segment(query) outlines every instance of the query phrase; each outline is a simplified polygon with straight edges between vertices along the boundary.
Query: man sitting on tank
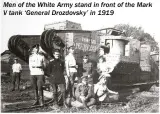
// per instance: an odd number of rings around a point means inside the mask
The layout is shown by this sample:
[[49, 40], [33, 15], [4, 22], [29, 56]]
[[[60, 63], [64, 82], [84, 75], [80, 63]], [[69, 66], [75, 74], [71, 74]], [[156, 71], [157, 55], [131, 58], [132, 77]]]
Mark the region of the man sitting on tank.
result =
[[[108, 73], [107, 70], [106, 65], [106, 61], [104, 57], [102, 56], [100, 56], [98, 60], [97, 69], [97, 73], [98, 71], [99, 75], [103, 74], [107, 74]], [[108, 76], [109, 78], [109, 75]]]
[[99, 81], [96, 85], [95, 83], [94, 90], [95, 97], [97, 102], [103, 102], [108, 101], [109, 95], [109, 94], [113, 94], [118, 95], [118, 92], [116, 92], [109, 90], [106, 84], [107, 80], [107, 76], [111, 75], [109, 74], [105, 74], [107, 75], [102, 75], [99, 77]]
[[77, 85], [75, 92], [75, 97], [76, 99], [74, 100], [70, 98], [67, 98], [66, 101], [69, 106], [71, 106], [79, 108], [83, 108], [90, 109], [90, 107], [94, 105], [96, 102], [95, 98], [94, 97], [93, 88], [91, 84], [88, 84], [88, 76], [83, 76], [81, 77], [82, 81], [82, 82]]
[[[99, 74], [99, 78], [103, 76], [107, 77], [106, 78], [106, 83], [105, 81], [106, 86], [110, 85], [109, 84], [109, 80], [111, 76], [109, 73], [113, 71], [114, 68], [112, 66], [108, 66], [106, 62], [104, 57], [102, 55], [100, 58], [99, 56], [99, 61], [97, 65], [97, 71]], [[110, 91], [107, 91], [113, 93], [115, 92], [108, 89]], [[107, 87], [107, 88], [108, 88], [109, 87]]]

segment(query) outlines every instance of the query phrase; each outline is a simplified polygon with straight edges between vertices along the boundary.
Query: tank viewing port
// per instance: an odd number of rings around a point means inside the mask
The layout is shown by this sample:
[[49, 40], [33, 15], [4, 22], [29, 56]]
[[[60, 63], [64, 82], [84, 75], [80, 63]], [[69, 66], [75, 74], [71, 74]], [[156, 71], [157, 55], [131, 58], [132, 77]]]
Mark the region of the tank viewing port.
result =
[[124, 38], [126, 37], [120, 36], [100, 36], [100, 44], [106, 47], [107, 49], [108, 47], [107, 53], [108, 51], [108, 54], [120, 55], [124, 56], [125, 54], [125, 46], [128, 42], [128, 39]]

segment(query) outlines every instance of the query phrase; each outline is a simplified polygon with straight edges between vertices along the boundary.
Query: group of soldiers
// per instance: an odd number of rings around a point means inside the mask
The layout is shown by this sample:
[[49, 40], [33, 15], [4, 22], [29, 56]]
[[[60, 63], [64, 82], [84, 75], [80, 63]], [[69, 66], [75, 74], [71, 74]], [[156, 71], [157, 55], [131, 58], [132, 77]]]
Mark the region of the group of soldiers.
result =
[[[68, 49], [68, 54], [65, 58], [65, 62], [60, 59], [60, 50], [58, 49], [53, 50], [53, 59], [50, 60], [48, 64], [46, 64], [45, 57], [41, 54], [39, 53], [40, 45], [36, 45], [32, 47], [31, 55], [29, 57], [29, 66], [31, 78], [31, 82], [35, 92], [35, 101], [32, 105], [38, 105], [42, 106], [45, 104], [44, 101], [43, 89], [45, 81], [45, 75], [47, 76], [52, 87], [53, 91], [53, 105], [50, 107], [54, 109], [59, 109], [58, 97], [58, 93], [59, 89], [62, 95], [63, 105], [63, 106], [67, 108], [71, 106], [79, 107], [83, 107], [87, 109], [91, 109], [89, 108], [94, 105], [98, 102], [102, 102], [106, 100], [108, 95], [111, 93], [112, 94], [118, 94], [118, 92], [115, 92], [108, 89], [107, 84], [107, 80], [110, 76], [109, 72], [105, 66], [105, 58], [103, 57], [104, 53], [104, 49], [102, 47], [100, 50], [100, 55], [99, 60], [97, 64], [97, 68], [96, 68], [99, 75], [98, 82], [99, 83], [93, 84], [93, 70], [94, 70], [92, 62], [89, 61], [89, 56], [84, 54], [83, 58], [82, 71], [82, 76], [78, 77], [77, 78], [78, 67], [80, 67], [76, 64], [76, 60], [74, 56], [74, 46], [70, 46]], [[22, 70], [21, 66], [17, 61], [15, 58], [15, 62], [12, 67], [13, 71], [13, 87], [12, 91], [16, 90], [15, 89], [15, 84], [16, 76], [20, 81], [20, 74]], [[76, 80], [79, 83], [75, 84]], [[18, 84], [18, 90], [19, 88], [19, 82]]]

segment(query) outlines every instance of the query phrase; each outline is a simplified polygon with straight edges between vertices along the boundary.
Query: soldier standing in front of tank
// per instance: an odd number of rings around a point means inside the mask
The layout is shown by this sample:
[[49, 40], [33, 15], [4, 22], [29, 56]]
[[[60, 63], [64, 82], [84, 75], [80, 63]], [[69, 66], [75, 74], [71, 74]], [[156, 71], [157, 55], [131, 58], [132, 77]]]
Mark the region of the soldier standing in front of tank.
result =
[[71, 45], [68, 49], [68, 54], [65, 58], [66, 73], [68, 77], [69, 81], [69, 85], [71, 85], [67, 88], [69, 89], [69, 93], [70, 97], [73, 97], [74, 95], [74, 84], [75, 78], [77, 74], [77, 68], [76, 61], [74, 55], [74, 47], [72, 46]]
[[33, 87], [35, 91], [35, 103], [34, 101], [33, 105], [38, 105], [43, 106], [44, 104], [43, 88], [44, 82], [44, 69], [46, 65], [45, 62], [45, 57], [43, 55], [39, 54], [39, 47], [40, 49], [39, 45], [35, 45], [34, 47], [33, 45], [32, 52], [32, 53], [29, 58], [29, 66], [31, 78], [31, 82]]
[[65, 84], [64, 69], [64, 63], [61, 59], [60, 61], [60, 51], [59, 49], [55, 49], [54, 51], [53, 49], [53, 53], [54, 59], [50, 60], [50, 61], [47, 67], [47, 73], [49, 77], [49, 82], [50, 82], [53, 89], [53, 98], [54, 102], [52, 107], [50, 108], [54, 109], [58, 109], [59, 108], [58, 103], [58, 89], [59, 87], [62, 94], [63, 102], [63, 104], [66, 108], [67, 106], [65, 102], [66, 97], [65, 90]]
[[14, 64], [12, 66], [13, 73], [12, 77], [12, 81], [13, 87], [11, 91], [14, 91], [15, 89], [15, 83], [17, 79], [17, 84], [18, 88], [17, 88], [19, 91], [20, 80], [22, 69], [21, 65], [22, 64], [18, 63], [18, 59], [16, 58], [14, 58]]

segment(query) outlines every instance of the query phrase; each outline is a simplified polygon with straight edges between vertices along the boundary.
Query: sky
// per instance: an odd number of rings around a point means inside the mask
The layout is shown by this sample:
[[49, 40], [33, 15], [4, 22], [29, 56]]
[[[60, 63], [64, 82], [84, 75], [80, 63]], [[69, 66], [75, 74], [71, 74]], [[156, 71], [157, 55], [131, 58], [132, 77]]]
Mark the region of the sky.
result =
[[[7, 8], [1, 7], [1, 24], [2, 22], [1, 31], [1, 53], [9, 48], [7, 46], [8, 41], [11, 36], [19, 34], [22, 35], [41, 35], [44, 29], [44, 25], [46, 24], [63, 21], [67, 20], [79, 23], [81, 24], [83, 30], [96, 30], [109, 27], [112, 27], [117, 24], [129, 24], [132, 26], [141, 27], [145, 30], [144, 31], [150, 34], [154, 37], [157, 42], [159, 42], [160, 34], [159, 29], [160, 31], [160, 25], [159, 8], [160, 4], [159, 0], [107, 0], [98, 0], [100, 1], [92, 0], [81, 0], [81, 2], [99, 2], [97, 3], [106, 2], [114, 2], [118, 3], [123, 2], [127, 2], [129, 1], [133, 3], [140, 2], [146, 2], [144, 3], [152, 2], [152, 7], [145, 7], [141, 8], [133, 7], [127, 7], [117, 8], [119, 7], [113, 8], [99, 8], [101, 7], [95, 8], [66, 8], [51, 8], [53, 7], [47, 8], [24, 8], [26, 7], [20, 8]], [[29, 16], [25, 15], [21, 16], [14, 16], [10, 15], [4, 16], [2, 11], [5, 10], [18, 10], [20, 9], [24, 11], [25, 10], [55, 10], [96, 10], [94, 11], [103, 10], [114, 10], [114, 15], [101, 15], [103, 16], [96, 15], [90, 16], [92, 15], [80, 16], [57, 16], [53, 15], [45, 16]], [[40, 2], [38, 1], [47, 2], [51, 2], [49, 1], [56, 3], [61, 1], [66, 3], [68, 2], [72, 3], [79, 2], [78, 0], [58, 0], [60, 1], [54, 0], [34, 0], [34, 2]], [[17, 2], [23, 1], [26, 2], [30, 0], [12, 0], [12, 2], [16, 1]], [[3, 1], [10, 1], [8, 0], [2, 0], [2, 4], [3, 6]]]

